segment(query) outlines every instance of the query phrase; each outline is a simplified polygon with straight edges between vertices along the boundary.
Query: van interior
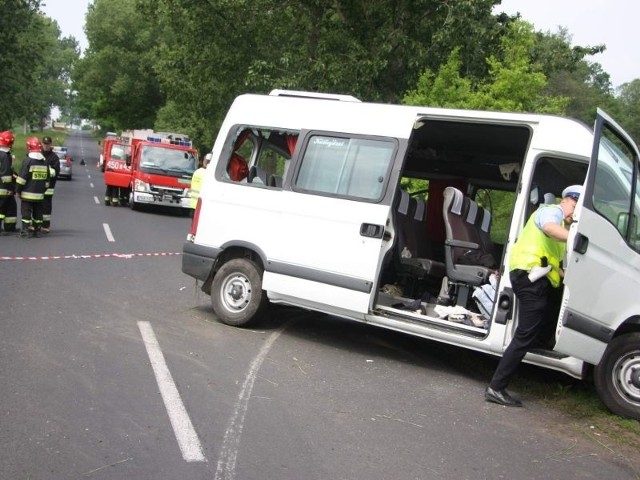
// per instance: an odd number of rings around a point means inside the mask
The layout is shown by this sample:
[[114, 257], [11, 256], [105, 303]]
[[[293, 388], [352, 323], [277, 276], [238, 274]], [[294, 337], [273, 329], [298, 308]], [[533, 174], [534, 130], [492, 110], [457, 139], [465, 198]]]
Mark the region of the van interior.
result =
[[[521, 180], [521, 174], [531, 135], [530, 128], [520, 125], [424, 119], [416, 122], [407, 150], [400, 187], [394, 202], [393, 214], [396, 237], [395, 245], [385, 258], [375, 306], [376, 314], [432, 324], [437, 327], [456, 330], [465, 334], [482, 337], [488, 334], [500, 276], [508, 273], [501, 267], [505, 244], [513, 221], [522, 226], [539, 206], [545, 203], [557, 203], [565, 186], [584, 182], [588, 163], [552, 155], [536, 158], [532, 180], [525, 185]], [[524, 216], [514, 216], [513, 208], [518, 190], [528, 191], [529, 203]]]

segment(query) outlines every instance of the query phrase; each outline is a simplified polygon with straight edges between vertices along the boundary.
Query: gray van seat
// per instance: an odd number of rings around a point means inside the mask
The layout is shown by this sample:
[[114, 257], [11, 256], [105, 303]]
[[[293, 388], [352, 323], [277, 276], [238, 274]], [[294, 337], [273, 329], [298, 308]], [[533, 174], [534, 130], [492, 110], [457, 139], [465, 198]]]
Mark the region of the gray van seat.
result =
[[446, 236], [445, 245], [445, 257], [446, 273], [450, 284], [454, 284], [457, 290], [456, 297], [456, 304], [465, 307], [467, 302], [470, 288], [487, 282], [489, 276], [497, 265], [485, 266], [479, 260], [477, 264], [471, 264], [474, 260], [483, 259], [483, 263], [495, 263], [495, 256], [492, 262], [488, 260], [494, 253], [489, 233], [490, 225], [490, 213], [479, 206], [472, 200], [464, 196], [461, 191], [453, 187], [447, 187], [444, 191], [444, 197], [443, 212]]

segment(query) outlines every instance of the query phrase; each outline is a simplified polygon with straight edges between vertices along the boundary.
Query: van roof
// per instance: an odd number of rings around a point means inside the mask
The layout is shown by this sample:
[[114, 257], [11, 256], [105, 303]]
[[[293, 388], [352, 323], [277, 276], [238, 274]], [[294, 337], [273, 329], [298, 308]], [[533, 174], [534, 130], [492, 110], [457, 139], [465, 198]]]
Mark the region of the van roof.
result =
[[[422, 127], [424, 122], [443, 121], [465, 123], [488, 123], [507, 126], [526, 126], [537, 131], [529, 148], [568, 153], [585, 158], [590, 158], [593, 139], [591, 130], [581, 122], [569, 118], [540, 114], [469, 110], [331, 100], [320, 97], [314, 92], [307, 92], [312, 97], [301, 95], [292, 96], [247, 94], [237, 97], [229, 111], [220, 132], [226, 132], [234, 125], [249, 125], [288, 130], [312, 129], [312, 130], [408, 139], [414, 132]], [[484, 142], [492, 142], [489, 137]]]

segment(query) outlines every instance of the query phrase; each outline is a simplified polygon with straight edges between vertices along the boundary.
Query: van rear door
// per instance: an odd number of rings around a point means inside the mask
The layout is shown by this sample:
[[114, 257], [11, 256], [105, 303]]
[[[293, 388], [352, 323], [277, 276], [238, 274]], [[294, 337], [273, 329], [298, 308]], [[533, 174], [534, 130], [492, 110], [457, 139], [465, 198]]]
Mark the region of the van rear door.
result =
[[640, 210], [638, 168], [639, 151], [632, 139], [605, 113], [599, 110], [595, 125], [593, 150], [585, 184], [585, 189], [576, 209], [577, 222], [572, 224], [567, 246], [567, 262], [564, 283], [564, 295], [556, 332], [556, 351], [576, 357], [595, 365], [599, 362], [617, 326], [624, 320], [637, 314], [638, 295], [640, 291], [640, 245], [638, 221]]

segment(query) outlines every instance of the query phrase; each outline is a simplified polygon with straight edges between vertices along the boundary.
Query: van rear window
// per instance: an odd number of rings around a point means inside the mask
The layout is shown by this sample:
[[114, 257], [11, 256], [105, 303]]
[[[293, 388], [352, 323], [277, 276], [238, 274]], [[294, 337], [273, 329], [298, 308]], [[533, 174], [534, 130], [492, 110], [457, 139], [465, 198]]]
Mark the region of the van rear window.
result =
[[382, 196], [386, 177], [394, 158], [395, 142], [388, 140], [377, 140], [357, 138], [345, 138], [320, 135], [310, 136], [301, 164], [296, 183], [296, 187], [303, 190], [339, 196], [353, 197], [368, 200], [379, 200]]

